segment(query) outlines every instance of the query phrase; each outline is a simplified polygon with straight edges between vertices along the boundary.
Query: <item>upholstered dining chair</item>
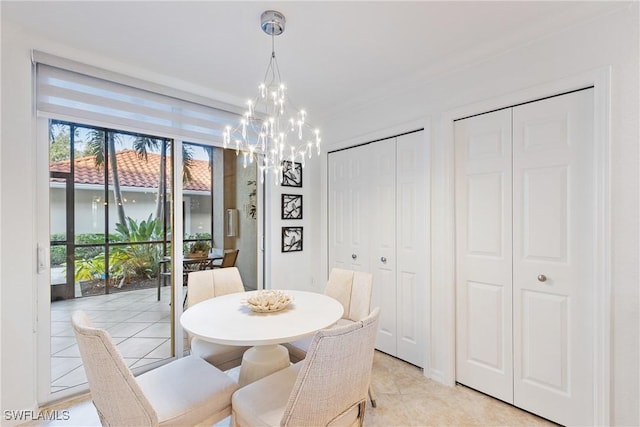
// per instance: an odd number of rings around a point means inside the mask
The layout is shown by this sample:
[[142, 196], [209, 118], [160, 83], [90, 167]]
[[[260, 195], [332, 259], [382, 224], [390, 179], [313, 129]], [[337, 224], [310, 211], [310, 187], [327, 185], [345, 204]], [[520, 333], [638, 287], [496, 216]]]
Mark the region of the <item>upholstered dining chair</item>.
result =
[[201, 423], [211, 424], [223, 419], [231, 414], [231, 395], [239, 387], [230, 377], [201, 359], [193, 356], [181, 358], [135, 377], [131, 373], [110, 336], [105, 330], [93, 327], [91, 321], [83, 311], [75, 311], [72, 316], [72, 324], [89, 384], [92, 399], [103, 426], [190, 426]]
[[310, 345], [306, 358], [300, 362], [270, 375], [239, 389], [232, 397], [232, 425], [241, 427], [260, 426], [362, 426], [366, 406], [367, 390], [370, 380], [380, 308], [376, 308], [363, 320], [334, 328], [322, 330], [316, 333]]
[[[370, 314], [370, 308], [373, 278], [371, 273], [334, 268], [330, 272], [328, 282], [325, 288], [325, 294], [337, 300], [342, 304], [344, 312], [342, 318], [338, 320], [335, 326], [341, 326], [353, 323], [362, 320]], [[311, 341], [313, 337], [311, 337], [284, 344], [283, 345], [289, 350], [291, 363], [296, 363], [305, 358]], [[376, 400], [372, 389], [369, 387], [369, 394], [372, 406], [376, 408]]]
[[[244, 286], [239, 271], [236, 267], [225, 268], [199, 271], [190, 273], [187, 288], [187, 307], [208, 299], [232, 293], [245, 292]], [[201, 358], [220, 369], [224, 371], [240, 365], [244, 352], [250, 347], [225, 345], [208, 342], [192, 336], [190, 343], [191, 347], [191, 354]]]

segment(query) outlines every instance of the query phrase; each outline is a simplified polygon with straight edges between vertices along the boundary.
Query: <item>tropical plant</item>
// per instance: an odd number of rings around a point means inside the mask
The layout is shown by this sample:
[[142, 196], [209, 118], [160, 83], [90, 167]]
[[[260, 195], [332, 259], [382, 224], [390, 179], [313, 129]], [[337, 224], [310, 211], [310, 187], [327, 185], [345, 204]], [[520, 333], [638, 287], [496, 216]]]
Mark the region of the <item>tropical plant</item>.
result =
[[[158, 261], [161, 255], [162, 224], [160, 220], [149, 215], [147, 219], [139, 222], [127, 216], [127, 224], [116, 223], [116, 236], [110, 236], [110, 240], [116, 242], [128, 242], [127, 245], [112, 246], [109, 256], [109, 277], [122, 283], [136, 277], [153, 277], [157, 272]], [[98, 255], [91, 257], [76, 258], [75, 267], [75, 280], [79, 281], [104, 278], [105, 266], [104, 246], [94, 248], [84, 248], [102, 251]], [[157, 240], [159, 243], [149, 243]]]
[[115, 279], [128, 280], [133, 277], [153, 277], [157, 272], [157, 267], [160, 256], [161, 244], [147, 243], [151, 241], [159, 241], [162, 237], [162, 222], [157, 218], [152, 218], [151, 213], [148, 218], [139, 222], [129, 217], [127, 219], [127, 224], [116, 224], [116, 230], [122, 237], [122, 241], [131, 242], [125, 246], [115, 246], [110, 256], [111, 276]]
[[75, 280], [80, 281], [91, 280], [104, 277], [105, 268], [105, 257], [103, 253], [92, 258], [86, 259], [80, 259], [75, 261]]
[[[53, 121], [51, 121], [49, 128], [49, 139], [50, 143], [49, 148], [49, 159], [51, 163], [70, 159], [71, 147], [70, 125]], [[77, 157], [80, 153], [74, 146], [75, 156]], [[76, 127], [74, 136], [77, 137], [79, 133]]]

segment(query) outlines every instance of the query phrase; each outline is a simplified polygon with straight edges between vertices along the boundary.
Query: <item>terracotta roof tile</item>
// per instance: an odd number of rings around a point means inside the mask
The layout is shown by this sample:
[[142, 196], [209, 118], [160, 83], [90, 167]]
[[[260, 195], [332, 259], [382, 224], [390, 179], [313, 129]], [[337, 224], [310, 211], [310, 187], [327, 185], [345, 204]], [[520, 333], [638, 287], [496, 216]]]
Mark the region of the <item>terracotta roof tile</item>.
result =
[[[147, 159], [139, 158], [135, 150], [118, 151], [116, 155], [120, 185], [124, 187], [157, 188], [159, 174], [160, 154], [147, 153]], [[75, 159], [75, 184], [92, 184], [103, 185], [103, 167], [95, 167], [95, 156], [87, 156]], [[210, 191], [211, 174], [208, 161], [193, 159], [190, 168], [192, 179], [186, 183], [183, 190], [204, 191]], [[64, 160], [50, 164], [50, 171], [69, 171], [70, 160]], [[167, 168], [167, 173], [171, 174], [171, 164]], [[111, 180], [111, 174], [109, 170], [109, 177]]]

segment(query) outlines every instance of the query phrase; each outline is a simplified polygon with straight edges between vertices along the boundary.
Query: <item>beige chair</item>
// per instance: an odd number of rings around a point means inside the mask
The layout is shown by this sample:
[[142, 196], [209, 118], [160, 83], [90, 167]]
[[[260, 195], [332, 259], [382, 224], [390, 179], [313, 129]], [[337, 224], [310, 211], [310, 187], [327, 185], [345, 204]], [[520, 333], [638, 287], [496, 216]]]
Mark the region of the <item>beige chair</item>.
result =
[[[199, 302], [212, 298], [232, 293], [244, 292], [244, 286], [239, 271], [236, 267], [225, 268], [199, 271], [190, 273], [187, 288], [187, 306], [189, 307]], [[208, 342], [194, 336], [190, 341], [191, 355], [197, 356], [224, 371], [240, 365], [244, 352], [250, 347], [225, 345]]]
[[[335, 326], [341, 326], [360, 321], [370, 314], [370, 307], [373, 277], [370, 273], [364, 272], [333, 268], [330, 273], [329, 279], [325, 289], [325, 294], [337, 300], [342, 304], [344, 311], [342, 318], [337, 322]], [[305, 358], [311, 341], [313, 337], [311, 337], [284, 344], [283, 345], [288, 349], [292, 363], [296, 363]], [[369, 389], [369, 394], [372, 406], [376, 408], [376, 400], [372, 389]]]
[[319, 331], [312, 340], [307, 356], [303, 361], [263, 378], [240, 389], [234, 393], [232, 400], [232, 425], [245, 427], [256, 426], [362, 426], [364, 416], [368, 385], [370, 381], [379, 313], [379, 309], [375, 308], [370, 315], [361, 321], [338, 327]]
[[200, 423], [212, 424], [227, 417], [231, 412], [231, 395], [239, 387], [232, 379], [219, 370], [199, 358], [191, 356], [179, 359], [135, 377], [126, 365], [110, 336], [105, 330], [92, 327], [91, 321], [83, 311], [75, 311], [72, 316], [73, 327], [89, 384], [92, 399], [103, 426], [157, 426], [161, 425], [182, 426], [190, 426]]

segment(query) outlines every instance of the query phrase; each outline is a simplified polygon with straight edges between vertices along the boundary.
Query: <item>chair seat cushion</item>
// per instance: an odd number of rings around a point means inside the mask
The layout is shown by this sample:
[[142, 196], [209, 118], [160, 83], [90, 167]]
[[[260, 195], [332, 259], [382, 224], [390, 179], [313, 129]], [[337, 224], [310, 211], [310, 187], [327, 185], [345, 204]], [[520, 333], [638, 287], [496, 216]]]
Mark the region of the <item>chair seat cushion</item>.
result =
[[237, 383], [221, 371], [198, 357], [188, 356], [174, 361], [136, 377], [137, 382], [157, 413], [160, 425], [194, 425], [203, 420], [215, 417], [219, 419], [231, 413], [230, 403], [232, 394], [238, 387]]
[[232, 401], [233, 415], [236, 425], [250, 427], [279, 426], [290, 395], [302, 364], [297, 363], [243, 387], [233, 394]]
[[212, 343], [194, 337], [191, 341], [191, 354], [205, 360], [219, 369], [225, 371], [240, 365], [245, 351], [251, 347], [244, 346], [235, 346]]

